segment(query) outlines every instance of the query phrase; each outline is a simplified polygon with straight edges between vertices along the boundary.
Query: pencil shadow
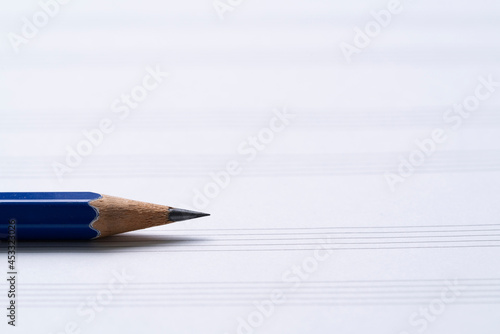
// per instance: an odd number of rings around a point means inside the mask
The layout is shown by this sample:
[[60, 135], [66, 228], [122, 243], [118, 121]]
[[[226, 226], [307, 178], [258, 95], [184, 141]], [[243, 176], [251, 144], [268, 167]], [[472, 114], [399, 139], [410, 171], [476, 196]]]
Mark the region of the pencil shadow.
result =
[[58, 240], [38, 241], [17, 241], [16, 250], [19, 253], [78, 253], [101, 252], [154, 252], [172, 246], [185, 246], [205, 240], [201, 238], [178, 237], [161, 235], [128, 234], [124, 234], [93, 240], [88, 240], [62, 241]]

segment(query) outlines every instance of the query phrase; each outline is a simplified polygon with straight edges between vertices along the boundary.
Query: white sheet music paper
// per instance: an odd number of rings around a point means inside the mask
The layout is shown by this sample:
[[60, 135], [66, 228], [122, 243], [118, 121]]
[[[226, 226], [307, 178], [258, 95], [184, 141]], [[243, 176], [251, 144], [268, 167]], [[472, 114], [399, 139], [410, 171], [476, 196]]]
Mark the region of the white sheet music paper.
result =
[[[138, 231], [91, 242], [25, 242], [18, 246], [17, 328], [11, 328], [6, 320], [7, 283], [1, 282], [2, 332], [43, 333], [306, 333], [498, 333], [500, 328], [500, 210], [498, 192], [500, 182], [498, 17], [500, 8], [491, 2], [402, 1], [402, 8], [369, 44], [346, 59], [339, 45], [355, 43], [355, 29], [375, 20], [371, 13], [387, 9], [390, 2], [355, 2], [245, 1], [220, 17], [212, 2], [165, 3], [151, 0], [144, 2], [123, 1], [112, 5], [96, 1], [74, 2], [60, 7], [57, 15], [15, 53], [8, 38], [0, 40], [4, 55], [1, 68], [0, 177], [1, 191], [89, 191], [212, 213], [211, 217]], [[24, 16], [30, 17], [41, 8], [36, 4], [23, 1], [3, 6], [0, 16], [2, 33], [20, 33]], [[6, 269], [7, 253], [0, 257]]]

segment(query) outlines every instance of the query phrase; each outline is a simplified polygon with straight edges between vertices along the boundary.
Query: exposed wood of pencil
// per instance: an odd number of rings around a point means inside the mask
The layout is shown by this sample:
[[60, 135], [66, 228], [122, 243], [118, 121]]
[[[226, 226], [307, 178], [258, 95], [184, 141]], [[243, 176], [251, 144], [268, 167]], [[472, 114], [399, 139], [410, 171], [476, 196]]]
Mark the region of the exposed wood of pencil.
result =
[[90, 202], [90, 205], [99, 210], [99, 218], [93, 223], [92, 227], [100, 232], [99, 238], [115, 234], [142, 229], [171, 223], [168, 219], [168, 214], [170, 207], [115, 197], [102, 194], [102, 198]]

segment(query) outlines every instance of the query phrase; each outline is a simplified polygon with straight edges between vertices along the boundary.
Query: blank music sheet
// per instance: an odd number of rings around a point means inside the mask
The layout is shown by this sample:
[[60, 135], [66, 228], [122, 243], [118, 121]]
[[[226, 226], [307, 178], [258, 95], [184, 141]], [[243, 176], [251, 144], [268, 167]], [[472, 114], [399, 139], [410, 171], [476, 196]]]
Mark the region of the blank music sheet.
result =
[[[394, 1], [213, 1], [166, 2], [154, 1], [108, 3], [95, 1], [65, 3], [36, 36], [17, 45], [7, 38], [0, 40], [3, 55], [0, 70], [0, 181], [1, 191], [89, 191], [210, 213], [212, 217], [162, 226], [88, 242], [22, 242], [18, 243], [17, 329], [7, 325], [8, 285], [5, 279], [0, 283], [1, 333], [172, 333], [185, 334], [354, 333], [415, 334], [419, 333], [498, 334], [500, 329], [500, 136], [499, 5], [492, 1], [402, 1], [395, 8]], [[22, 33], [23, 21], [43, 9], [36, 3], [21, 1], [3, 6], [0, 16], [2, 33]], [[7, 272], [7, 254], [3, 246], [0, 265]]]

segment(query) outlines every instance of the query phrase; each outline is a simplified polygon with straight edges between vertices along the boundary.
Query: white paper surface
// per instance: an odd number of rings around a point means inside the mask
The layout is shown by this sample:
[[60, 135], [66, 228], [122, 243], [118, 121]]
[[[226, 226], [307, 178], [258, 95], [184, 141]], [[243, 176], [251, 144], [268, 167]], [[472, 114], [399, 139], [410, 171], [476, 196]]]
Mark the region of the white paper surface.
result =
[[[2, 315], [2, 332], [41, 333], [312, 333], [498, 333], [500, 326], [500, 210], [498, 192], [500, 184], [499, 86], [485, 86], [483, 81], [499, 82], [498, 4], [490, 1], [423, 1], [403, 2], [402, 11], [348, 63], [339, 47], [342, 42], [354, 43], [354, 27], [363, 27], [374, 18], [369, 12], [386, 9], [389, 2], [249, 1], [239, 4], [221, 20], [210, 1], [172, 2], [69, 2], [16, 53], [7, 37], [1, 39], [2, 61], [0, 72], [0, 191], [89, 191], [212, 213], [208, 218], [173, 224], [91, 242], [27, 242], [18, 247], [17, 327], [13, 329]], [[31, 18], [41, 7], [31, 0], [1, 5], [0, 26], [3, 35], [22, 32], [23, 16]], [[136, 107], [117, 111], [115, 101], [144, 83], [145, 76], [156, 70], [168, 72]], [[479, 106], [459, 120], [449, 110], [476, 94], [479, 86]], [[417, 149], [424, 153], [423, 162], [402, 177], [399, 168]], [[417, 145], [433, 137], [436, 128], [444, 139], [427, 153]], [[6, 315], [7, 285], [0, 282], [2, 310]], [[72, 150], [84, 152], [91, 137], [95, 141], [88, 154], [70, 158]], [[94, 134], [104, 121], [113, 130], [100, 136]], [[387, 173], [401, 177], [392, 190]], [[257, 149], [252, 149], [252, 137], [261, 135]], [[7, 273], [7, 252], [0, 259]], [[61, 176], [54, 167], [69, 167]], [[285, 110], [295, 116], [283, 120]], [[280, 131], [266, 131], [274, 124]]]

